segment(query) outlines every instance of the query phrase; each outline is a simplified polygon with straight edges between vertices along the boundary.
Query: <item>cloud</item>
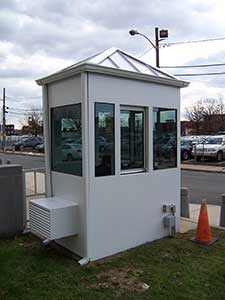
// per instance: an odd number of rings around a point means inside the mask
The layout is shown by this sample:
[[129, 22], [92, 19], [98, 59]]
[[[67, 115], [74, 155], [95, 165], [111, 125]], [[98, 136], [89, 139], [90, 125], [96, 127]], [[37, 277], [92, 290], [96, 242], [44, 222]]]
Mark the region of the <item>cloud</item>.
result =
[[[107, 48], [114, 46], [121, 48], [139, 57], [150, 48], [146, 40], [139, 36], [131, 37], [128, 33], [129, 29], [136, 28], [154, 40], [154, 27], [165, 28], [169, 30], [169, 37], [168, 42], [220, 37], [224, 35], [225, 24], [223, 15], [225, 10], [225, 2], [218, 0], [171, 0], [156, 0], [152, 1], [142, 0], [126, 0], [122, 1], [116, 0], [87, 0], [83, 1], [73, 0], [41, 0], [37, 1], [23, 0], [0, 0], [0, 72], [2, 87], [6, 87], [8, 94], [21, 101], [17, 105], [27, 105], [33, 99], [35, 105], [40, 105], [40, 98], [30, 98], [28, 97], [41, 97], [41, 88], [35, 85], [34, 79], [46, 75]], [[181, 46], [172, 46], [168, 48], [160, 49], [160, 60], [163, 65], [215, 62], [225, 62], [225, 41]], [[207, 78], [190, 78], [192, 84], [182, 94], [184, 103], [198, 97], [202, 94], [224, 94], [223, 84], [224, 76]], [[155, 54], [153, 49], [142, 58], [146, 61], [155, 64]], [[197, 71], [194, 69], [189, 72]]]
[[[212, 7], [212, 2], [205, 1], [204, 5], [197, 4], [193, 1], [189, 0], [183, 1], [170, 1], [169, 6], [167, 1], [149, 1], [139, 0], [141, 1], [127, 0], [122, 2], [118, 0], [113, 0], [105, 1], [101, 0], [91, 1], [80, 1], [64, 0], [50, 1], [45, 0], [35, 1], [21, 0], [15, 2], [15, 10], [10, 10], [5, 13], [4, 8], [0, 14], [0, 26], [2, 27], [0, 38], [10, 42], [14, 41], [23, 48], [25, 52], [40, 51], [56, 56], [61, 56], [68, 55], [72, 58], [72, 53], [81, 53], [88, 43], [90, 48], [98, 49], [110, 45], [118, 43], [120, 47], [128, 45], [128, 49], [137, 49], [137, 42], [129, 46], [130, 40], [127, 31], [132, 27], [136, 27], [150, 35], [152, 30], [156, 25], [165, 26], [171, 31], [171, 37], [179, 38], [196, 36], [196, 32], [200, 33], [215, 34], [213, 30], [214, 26], [209, 26], [211, 19], [209, 12]], [[143, 41], [139, 41], [139, 45], [144, 45]]]
[[5, 9], [15, 9], [17, 5], [16, 0], [1, 0], [0, 3], [0, 10]]

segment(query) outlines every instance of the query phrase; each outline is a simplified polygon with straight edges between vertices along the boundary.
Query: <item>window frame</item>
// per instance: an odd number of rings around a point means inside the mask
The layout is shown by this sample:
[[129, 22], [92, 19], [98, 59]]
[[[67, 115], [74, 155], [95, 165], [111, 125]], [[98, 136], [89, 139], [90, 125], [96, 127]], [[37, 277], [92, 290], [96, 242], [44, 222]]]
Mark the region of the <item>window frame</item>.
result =
[[[103, 178], [113, 176], [117, 175], [116, 174], [116, 104], [112, 102], [108, 102], [104, 101], [103, 102], [99, 101], [95, 101], [94, 104], [94, 163], [93, 161], [94, 167], [94, 178]], [[112, 132], [113, 138], [113, 174], [103, 175], [96, 176], [96, 119], [95, 121], [96, 115], [96, 106], [99, 104], [108, 105], [112, 105], [113, 107], [113, 134]]]
[[[148, 169], [147, 166], [147, 152], [148, 138], [147, 134], [148, 130], [147, 131], [148, 125], [148, 121], [147, 117], [148, 107], [144, 106], [140, 106], [124, 105], [121, 104], [120, 107], [120, 111], [119, 109], [120, 115], [119, 114], [120, 120], [120, 142], [119, 140], [120, 148], [120, 175], [126, 175], [140, 173], [146, 173]], [[121, 111], [128, 111], [143, 112], [143, 135], [144, 143], [143, 147], [144, 151], [144, 158], [143, 156], [144, 167], [142, 168], [134, 168], [122, 170], [121, 167]]]
[[[50, 162], [49, 160], [50, 167], [50, 171], [53, 172], [57, 172], [63, 174], [79, 177], [83, 177], [83, 164], [84, 156], [83, 149], [84, 151], [83, 144], [83, 125], [82, 121], [83, 115], [82, 116], [83, 107], [82, 102], [77, 102], [70, 104], [66, 104], [59, 106], [50, 107], [50, 148], [49, 150], [50, 154]], [[82, 143], [81, 150], [82, 148], [81, 165], [81, 175], [69, 173], [64, 171], [54, 169], [53, 162], [53, 122], [53, 118], [54, 110], [56, 109], [60, 109], [65, 108], [69, 106], [74, 106], [76, 105], [80, 105], [80, 111], [81, 129], [81, 139]]]
[[[178, 130], [178, 117], [177, 119], [178, 113], [178, 108], [170, 107], [165, 107], [153, 106], [152, 109], [152, 121], [153, 119], [152, 126], [152, 147], [153, 153], [152, 151], [153, 159], [152, 161], [153, 165], [153, 171], [167, 170], [170, 169], [177, 169], [178, 167]], [[175, 111], [176, 131], [176, 157], [174, 166], [169, 166], [162, 168], [157, 168], [155, 167], [154, 152], [154, 115], [155, 109], [158, 109], [164, 111]]]

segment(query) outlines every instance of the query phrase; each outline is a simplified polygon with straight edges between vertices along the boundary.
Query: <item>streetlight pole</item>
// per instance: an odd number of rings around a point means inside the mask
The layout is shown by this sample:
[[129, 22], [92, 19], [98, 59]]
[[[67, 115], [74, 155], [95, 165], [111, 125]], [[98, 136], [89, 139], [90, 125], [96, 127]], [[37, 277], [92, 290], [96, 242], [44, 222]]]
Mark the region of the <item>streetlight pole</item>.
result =
[[159, 62], [159, 36], [158, 27], [156, 27], [155, 30], [155, 43], [156, 59], [156, 67], [160, 68], [158, 67], [160, 67]]
[[155, 50], [156, 52], [156, 67], [160, 68], [159, 57], [159, 42], [163, 40], [168, 37], [168, 30], [160, 30], [160, 32], [158, 27], [156, 27], [155, 30], [155, 44], [145, 35], [142, 33], [138, 32], [138, 31], [133, 29], [129, 31], [129, 34], [132, 36], [136, 35], [140, 35], [144, 37], [151, 45]]
[[3, 88], [3, 122], [2, 126], [3, 142], [3, 146], [2, 144], [3, 148], [3, 153], [5, 150], [5, 138], [6, 140], [5, 131], [6, 119], [5, 117], [6, 113], [5, 98], [5, 88]]

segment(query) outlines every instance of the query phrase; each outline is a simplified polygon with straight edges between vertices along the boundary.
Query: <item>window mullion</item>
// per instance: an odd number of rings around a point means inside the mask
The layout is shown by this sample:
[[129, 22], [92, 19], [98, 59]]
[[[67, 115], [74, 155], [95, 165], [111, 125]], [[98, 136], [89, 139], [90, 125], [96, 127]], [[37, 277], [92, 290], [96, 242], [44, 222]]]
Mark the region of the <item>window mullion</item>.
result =
[[145, 166], [146, 166], [145, 159], [146, 159], [145, 130], [146, 123], [145, 122], [145, 107], [133, 107], [131, 106], [127, 107], [121, 106], [121, 170], [122, 174], [132, 173], [136, 173], [142, 171], [146, 171]]

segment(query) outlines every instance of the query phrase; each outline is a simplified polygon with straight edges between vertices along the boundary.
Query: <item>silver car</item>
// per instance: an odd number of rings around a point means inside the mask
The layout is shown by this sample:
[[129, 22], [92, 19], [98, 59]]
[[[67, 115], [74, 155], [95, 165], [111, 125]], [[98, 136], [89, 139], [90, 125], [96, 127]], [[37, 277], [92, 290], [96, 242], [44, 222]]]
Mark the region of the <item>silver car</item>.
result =
[[212, 136], [207, 138], [206, 141], [193, 147], [192, 154], [197, 159], [195, 160], [200, 161], [202, 157], [210, 158], [214, 158], [218, 160], [216, 161], [222, 161], [225, 156], [225, 136], [219, 135], [217, 136]]

